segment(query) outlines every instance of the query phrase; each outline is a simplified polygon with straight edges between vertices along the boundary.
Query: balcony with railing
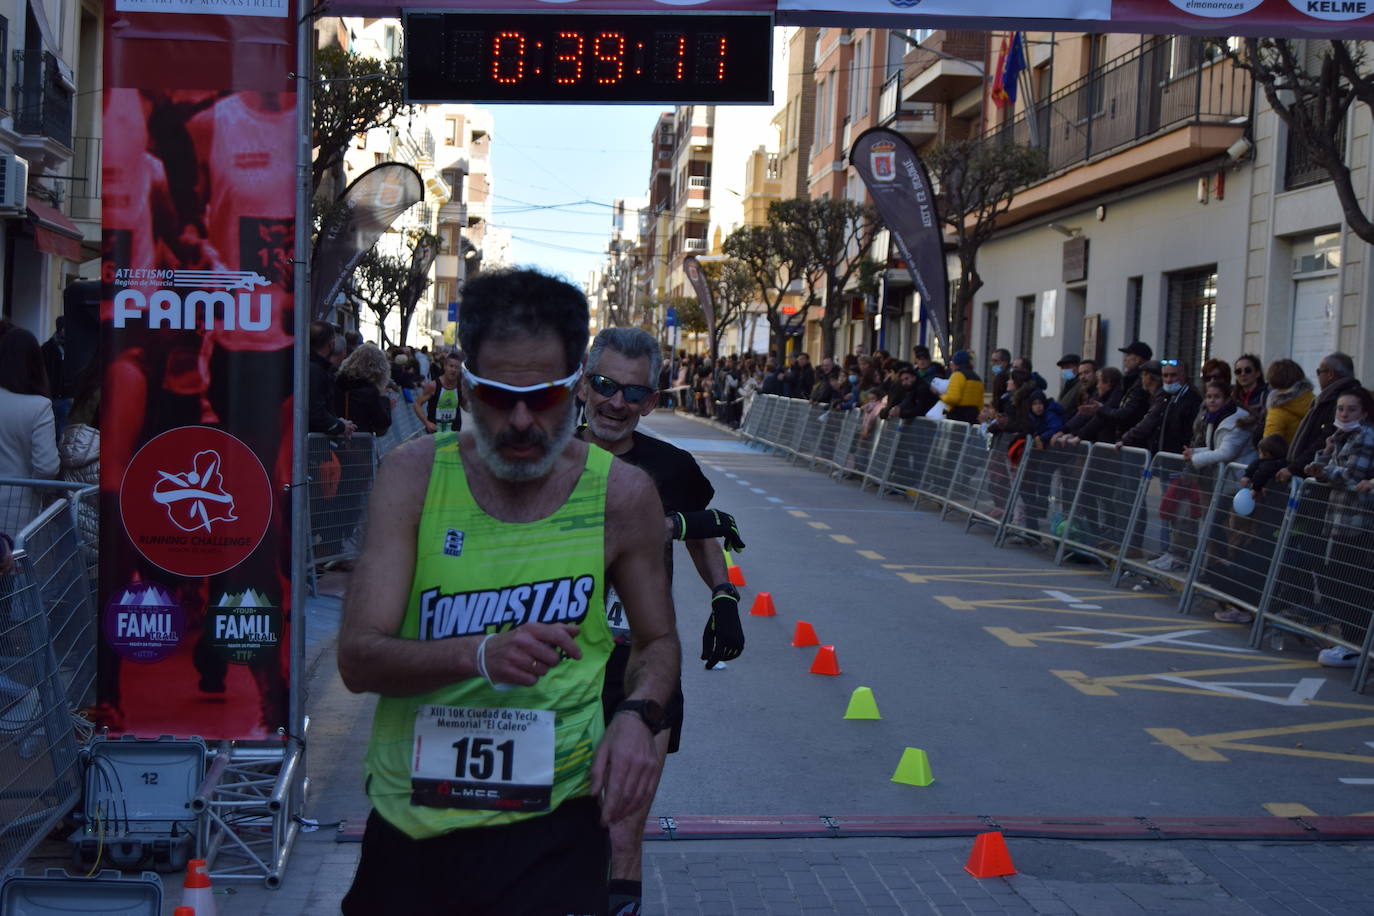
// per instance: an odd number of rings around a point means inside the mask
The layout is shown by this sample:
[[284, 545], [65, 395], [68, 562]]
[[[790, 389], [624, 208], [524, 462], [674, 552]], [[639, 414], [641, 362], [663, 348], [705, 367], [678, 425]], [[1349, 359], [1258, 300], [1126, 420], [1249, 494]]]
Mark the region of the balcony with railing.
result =
[[101, 138], [74, 137], [72, 149], [74, 153], [70, 165], [71, 180], [68, 186], [70, 214], [73, 219], [98, 221], [101, 217], [101, 142]]
[[905, 100], [923, 102], [951, 102], [982, 85], [985, 78], [984, 63], [987, 55], [988, 33], [974, 30], [940, 30], [934, 32], [917, 47], [911, 49], [904, 58], [904, 84], [900, 94]]
[[1008, 218], [1011, 222], [1113, 189], [1169, 173], [1217, 157], [1243, 135], [1254, 111], [1250, 77], [1221, 57], [1205, 59], [1203, 39], [1161, 37], [1108, 64], [984, 134], [987, 142], [1036, 146], [1045, 151], [1048, 177], [1017, 195]]
[[934, 104], [927, 102], [902, 102], [901, 97], [902, 73], [898, 71], [889, 77], [880, 90], [878, 109], [878, 124], [896, 131], [918, 146], [938, 135], [938, 125]]
[[16, 68], [13, 112], [15, 129], [22, 135], [49, 139], [67, 150], [71, 150], [73, 139], [73, 91], [63, 78], [58, 59], [50, 52], [39, 50], [17, 50], [13, 52]]
[[693, 253], [704, 252], [707, 248], [707, 240], [704, 238], [695, 238], [689, 237], [684, 239], [683, 248], [686, 252]]
[[[1291, 190], [1331, 181], [1331, 173], [1317, 162], [1312, 143], [1299, 133], [1290, 129], [1287, 135], [1284, 176], [1284, 190]], [[1337, 150], [1344, 150], [1346, 145], [1346, 122], [1342, 120], [1334, 142]]]

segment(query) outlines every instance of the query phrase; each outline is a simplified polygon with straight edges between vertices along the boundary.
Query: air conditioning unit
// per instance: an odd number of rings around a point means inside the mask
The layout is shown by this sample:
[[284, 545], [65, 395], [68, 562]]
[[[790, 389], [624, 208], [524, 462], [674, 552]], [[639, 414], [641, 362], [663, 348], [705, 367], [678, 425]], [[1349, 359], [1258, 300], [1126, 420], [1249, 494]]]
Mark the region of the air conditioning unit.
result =
[[29, 168], [28, 160], [13, 154], [0, 154], [0, 211], [12, 211], [23, 212], [27, 207], [27, 191]]

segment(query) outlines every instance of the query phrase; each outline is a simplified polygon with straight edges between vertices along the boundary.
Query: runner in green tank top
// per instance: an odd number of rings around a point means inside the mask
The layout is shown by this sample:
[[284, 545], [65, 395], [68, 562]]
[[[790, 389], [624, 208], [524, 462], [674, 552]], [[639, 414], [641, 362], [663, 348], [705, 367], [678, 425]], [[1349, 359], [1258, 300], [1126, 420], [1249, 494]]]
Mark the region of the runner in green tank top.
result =
[[[373, 492], [366, 538], [346, 596], [338, 653], [341, 676], [350, 690], [380, 693], [366, 760], [366, 787], [373, 804], [357, 874], [343, 905], [343, 913], [593, 914], [605, 911], [609, 852], [605, 826], [651, 800], [661, 770], [653, 739], [678, 676], [679, 650], [663, 562], [662, 508], [647, 474], [573, 439], [573, 398], [587, 339], [587, 306], [577, 288], [531, 270], [487, 272], [466, 286], [460, 337], [470, 360], [462, 376], [473, 430], [422, 438], [389, 453]], [[607, 724], [599, 700], [611, 639], [604, 613], [604, 591], [615, 586], [632, 629], [625, 701]]]
[[443, 370], [439, 378], [424, 384], [412, 404], [412, 409], [422, 422], [428, 433], [462, 430], [461, 411], [464, 405], [460, 387], [462, 358], [459, 352], [450, 352], [443, 357]]

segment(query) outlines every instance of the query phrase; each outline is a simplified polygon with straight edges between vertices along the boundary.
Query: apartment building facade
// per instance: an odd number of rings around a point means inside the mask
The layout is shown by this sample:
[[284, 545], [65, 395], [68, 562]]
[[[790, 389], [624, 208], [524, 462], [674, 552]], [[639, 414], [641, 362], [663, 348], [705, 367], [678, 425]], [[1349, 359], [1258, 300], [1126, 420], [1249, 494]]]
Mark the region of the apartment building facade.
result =
[[[51, 335], [57, 317], [63, 313], [63, 294], [77, 279], [99, 280], [100, 232], [100, 94], [104, 8], [98, 3], [72, 0], [11, 0], [0, 4], [0, 150], [0, 243], [5, 256], [0, 264], [5, 317], [43, 339]], [[89, 296], [88, 309], [98, 306]]]

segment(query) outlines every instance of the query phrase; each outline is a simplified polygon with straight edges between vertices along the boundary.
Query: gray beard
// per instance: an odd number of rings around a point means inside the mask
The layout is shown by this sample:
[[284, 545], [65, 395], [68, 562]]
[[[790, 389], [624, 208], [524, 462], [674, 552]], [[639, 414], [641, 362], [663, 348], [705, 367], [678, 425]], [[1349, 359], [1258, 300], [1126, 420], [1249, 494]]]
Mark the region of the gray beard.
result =
[[620, 426], [615, 430], [613, 435], [605, 435], [599, 427], [599, 419], [592, 414], [587, 414], [587, 427], [595, 437], [602, 441], [613, 443], [622, 441], [630, 437], [634, 430], [634, 426], [629, 424]]
[[548, 474], [571, 439], [575, 431], [575, 413], [570, 404], [563, 419], [550, 437], [538, 436], [538, 444], [545, 446], [545, 454], [538, 458], [526, 461], [509, 461], [500, 454], [499, 448], [505, 444], [502, 437], [494, 436], [485, 425], [477, 412], [472, 413], [472, 430], [478, 454], [492, 475], [499, 479], [512, 482], [520, 482], [538, 479]]

